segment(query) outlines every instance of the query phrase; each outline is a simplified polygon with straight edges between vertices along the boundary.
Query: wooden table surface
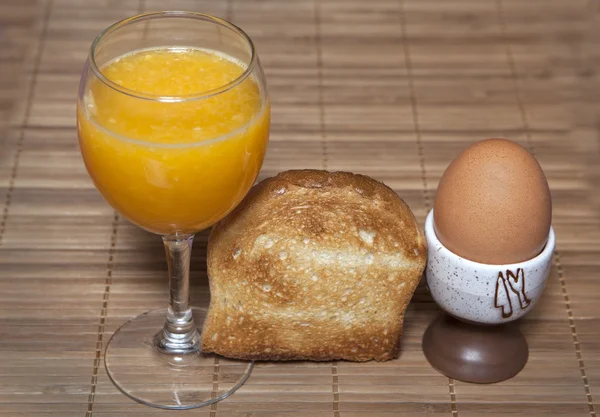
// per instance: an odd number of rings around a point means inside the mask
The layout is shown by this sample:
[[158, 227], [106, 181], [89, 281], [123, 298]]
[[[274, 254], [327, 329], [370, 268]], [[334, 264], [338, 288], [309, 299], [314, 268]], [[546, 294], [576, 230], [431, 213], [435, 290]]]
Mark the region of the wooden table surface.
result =
[[[103, 347], [113, 331], [125, 321], [147, 310], [163, 307], [167, 299], [166, 265], [160, 240], [121, 220], [94, 189], [81, 161], [76, 140], [74, 107], [79, 75], [92, 39], [113, 21], [144, 11], [163, 9], [189, 9], [220, 15], [238, 24], [254, 38], [266, 71], [273, 103], [272, 136], [262, 178], [290, 168], [321, 168], [359, 172], [386, 182], [410, 205], [421, 225], [434, 197], [437, 181], [451, 159], [468, 144], [487, 137], [502, 136], [517, 140], [533, 151], [544, 168], [552, 190], [557, 246], [549, 284], [539, 306], [520, 322], [530, 346], [530, 361], [522, 373], [505, 383], [483, 386], [452, 381], [431, 369], [421, 352], [421, 335], [440, 311], [422, 286], [408, 309], [401, 358], [387, 363], [259, 363], [248, 383], [230, 398], [213, 407], [179, 413], [196, 416], [337, 417], [447, 415], [452, 416], [595, 416], [600, 404], [600, 2], [596, 0], [214, 0], [0, 0], [0, 330], [0, 416], [136, 416], [177, 414], [138, 405], [120, 394], [108, 380], [102, 361]], [[209, 301], [204, 263], [206, 235], [200, 234], [194, 251], [192, 301], [199, 306]]]

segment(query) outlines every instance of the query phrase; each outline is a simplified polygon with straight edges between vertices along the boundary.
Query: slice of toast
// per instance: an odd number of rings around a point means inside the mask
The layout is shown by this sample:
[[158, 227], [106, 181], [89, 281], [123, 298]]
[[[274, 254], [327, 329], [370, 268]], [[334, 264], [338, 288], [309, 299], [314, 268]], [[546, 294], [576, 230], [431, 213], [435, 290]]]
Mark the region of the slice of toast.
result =
[[202, 350], [233, 358], [265, 360], [327, 360], [340, 359], [358, 361], [393, 359], [398, 353], [405, 310], [421, 277], [426, 261], [426, 242], [408, 206], [387, 186], [368, 177], [349, 173], [307, 170], [285, 172], [263, 181], [254, 188], [240, 206], [213, 229], [208, 245], [208, 271], [210, 283], [211, 302], [202, 333]]

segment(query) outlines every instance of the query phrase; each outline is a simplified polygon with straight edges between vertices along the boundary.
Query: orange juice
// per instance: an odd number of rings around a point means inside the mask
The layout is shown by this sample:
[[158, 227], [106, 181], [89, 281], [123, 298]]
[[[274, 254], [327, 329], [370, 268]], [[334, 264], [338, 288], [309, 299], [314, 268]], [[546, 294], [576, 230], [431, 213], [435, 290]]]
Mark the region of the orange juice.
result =
[[[222, 218], [238, 204], [255, 181], [264, 157], [269, 131], [270, 113], [269, 102], [252, 74], [241, 80], [245, 68], [231, 58], [211, 51], [198, 49], [154, 49], [137, 51], [118, 58], [101, 69], [105, 77], [121, 87], [115, 89], [95, 77], [91, 82], [82, 101], [78, 102], [78, 126], [80, 146], [86, 167], [97, 188], [111, 205], [125, 217], [141, 227], [157, 234], [191, 233], [207, 228]], [[221, 88], [233, 82], [229, 89]], [[193, 95], [204, 94], [201, 98]]]

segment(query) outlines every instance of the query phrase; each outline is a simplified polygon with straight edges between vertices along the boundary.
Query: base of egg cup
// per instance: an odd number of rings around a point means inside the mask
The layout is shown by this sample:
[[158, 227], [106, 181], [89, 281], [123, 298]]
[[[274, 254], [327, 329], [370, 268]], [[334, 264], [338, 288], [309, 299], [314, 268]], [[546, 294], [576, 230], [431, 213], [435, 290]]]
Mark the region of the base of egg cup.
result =
[[472, 323], [487, 325], [496, 325], [510, 322], [518, 319], [531, 311], [542, 295], [551, 267], [555, 243], [554, 231], [551, 226], [546, 245], [539, 255], [529, 260], [517, 263], [499, 265], [485, 264], [471, 261], [454, 254], [440, 242], [434, 231], [434, 213], [432, 209], [426, 218], [425, 231], [428, 247], [428, 260], [426, 270], [427, 285], [436, 303], [449, 314], [459, 319]]
[[439, 372], [456, 380], [473, 383], [486, 384], [501, 382], [511, 378], [518, 374], [527, 363], [529, 350], [526, 339], [515, 323], [510, 323], [498, 326], [482, 326], [470, 324], [443, 313], [429, 325], [423, 337], [422, 345], [424, 354], [429, 363]]

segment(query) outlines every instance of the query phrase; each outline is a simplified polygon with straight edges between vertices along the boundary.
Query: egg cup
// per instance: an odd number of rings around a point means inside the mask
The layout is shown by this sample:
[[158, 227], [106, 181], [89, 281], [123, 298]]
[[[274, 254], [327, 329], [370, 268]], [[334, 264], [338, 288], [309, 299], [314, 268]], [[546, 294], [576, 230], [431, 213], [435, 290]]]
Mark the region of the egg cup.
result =
[[528, 356], [527, 342], [518, 327], [507, 324], [530, 312], [542, 295], [550, 271], [555, 243], [554, 231], [551, 226], [546, 245], [540, 254], [529, 260], [517, 263], [500, 265], [483, 264], [465, 259], [448, 250], [437, 238], [434, 228], [434, 213], [432, 209], [426, 218], [425, 233], [428, 244], [428, 261], [426, 269], [427, 285], [436, 303], [449, 315], [440, 317], [429, 326], [423, 338], [423, 348], [425, 355], [432, 366], [445, 375], [465, 382], [489, 383], [498, 382], [513, 377], [525, 366]]

